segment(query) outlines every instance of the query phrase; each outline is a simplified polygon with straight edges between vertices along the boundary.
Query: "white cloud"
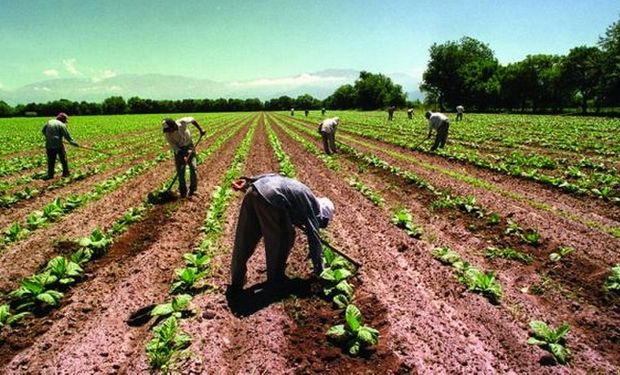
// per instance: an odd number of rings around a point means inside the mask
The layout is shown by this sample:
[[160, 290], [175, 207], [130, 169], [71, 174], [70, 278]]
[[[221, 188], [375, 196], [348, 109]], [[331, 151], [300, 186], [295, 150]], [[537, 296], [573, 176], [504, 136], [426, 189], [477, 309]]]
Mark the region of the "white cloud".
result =
[[77, 69], [75, 65], [76, 64], [76, 60], [75, 58], [71, 58], [62, 61], [66, 71], [73, 75], [82, 75], [82, 73], [78, 70]]
[[111, 91], [116, 91], [114, 92], [122, 91], [122, 87], [121, 87], [114, 85], [115, 86], [110, 86], [108, 89]]
[[95, 73], [93, 77], [92, 76], [92, 81], [96, 83], [97, 82], [117, 76], [116, 72], [110, 69], [105, 69], [105, 70]]
[[4, 87], [4, 86], [0, 81], [0, 89], [3, 89]]
[[277, 86], [298, 86], [312, 84], [332, 83], [337, 82], [343, 82], [347, 80], [347, 77], [337, 76], [319, 76], [305, 73], [298, 76], [269, 79], [268, 78], [242, 82], [235, 81], [230, 83], [231, 86], [236, 87], [254, 87]]
[[54, 77], [54, 78], [59, 76], [59, 72], [55, 69], [46, 69], [48, 70], [44, 70], [43, 73], [44, 75], [50, 77]]
[[43, 87], [35, 86], [34, 89], [34, 91], [44, 91], [49, 92], [52, 90], [48, 87]]

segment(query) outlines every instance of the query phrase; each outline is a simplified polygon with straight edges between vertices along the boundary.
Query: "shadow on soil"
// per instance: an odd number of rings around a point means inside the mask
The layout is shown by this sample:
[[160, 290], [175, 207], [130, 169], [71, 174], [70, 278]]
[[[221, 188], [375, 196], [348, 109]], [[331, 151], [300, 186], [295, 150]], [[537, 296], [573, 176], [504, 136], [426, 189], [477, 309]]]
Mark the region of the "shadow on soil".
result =
[[315, 295], [313, 285], [317, 284], [309, 280], [296, 278], [288, 280], [281, 285], [275, 286], [265, 283], [256, 284], [246, 289], [240, 290], [228, 287], [226, 293], [226, 297], [230, 310], [235, 316], [242, 317], [247, 317], [274, 303], [281, 301], [293, 295], [299, 298], [308, 298]]

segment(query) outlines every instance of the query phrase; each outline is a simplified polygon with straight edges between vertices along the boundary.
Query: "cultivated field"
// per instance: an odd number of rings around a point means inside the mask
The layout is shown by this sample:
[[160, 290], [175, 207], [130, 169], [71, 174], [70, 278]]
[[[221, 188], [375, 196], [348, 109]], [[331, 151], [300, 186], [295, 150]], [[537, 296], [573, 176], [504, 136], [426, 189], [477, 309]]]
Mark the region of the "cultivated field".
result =
[[[301, 113], [218, 113], [193, 115], [207, 132], [199, 146], [199, 196], [157, 205], [148, 203], [148, 194], [164, 189], [174, 174], [173, 160], [158, 125], [164, 115], [92, 117], [71, 117], [69, 129], [76, 140], [105, 154], [67, 146], [72, 177], [44, 181], [45, 158], [41, 128], [45, 119], [0, 119], [0, 267], [0, 373], [147, 373], [157, 367], [180, 373], [342, 373], [620, 373], [620, 120], [576, 117], [466, 114], [462, 122], [451, 121], [447, 149], [430, 154], [426, 120], [418, 112], [411, 121], [401, 112], [389, 123], [385, 113], [327, 112], [342, 119], [337, 132], [338, 154], [325, 156], [317, 126], [322, 117], [313, 110], [307, 118]], [[242, 194], [229, 188], [235, 178], [274, 171], [300, 179], [318, 195], [326, 195], [336, 204], [336, 215], [323, 235], [332, 245], [347, 252], [363, 264], [356, 270], [328, 256], [330, 266], [322, 284], [311, 282], [305, 237], [299, 230], [286, 273], [292, 280], [285, 293], [271, 294], [260, 287], [266, 276], [263, 245], [249, 262], [248, 289], [235, 299], [226, 294], [234, 231]], [[347, 331], [358, 332], [356, 320], [379, 331], [378, 345], [366, 345], [364, 339], [342, 343], [325, 336], [331, 326], [344, 324]], [[143, 325], [129, 326], [126, 321], [134, 311], [156, 302], [160, 315]]]

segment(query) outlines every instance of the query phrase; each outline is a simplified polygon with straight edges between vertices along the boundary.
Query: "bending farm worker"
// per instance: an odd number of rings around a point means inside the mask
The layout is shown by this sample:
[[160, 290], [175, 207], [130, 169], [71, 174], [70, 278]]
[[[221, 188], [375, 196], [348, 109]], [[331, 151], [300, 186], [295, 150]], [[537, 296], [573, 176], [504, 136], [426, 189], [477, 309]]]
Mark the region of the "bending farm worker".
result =
[[247, 262], [254, 252], [260, 238], [264, 238], [266, 257], [268, 283], [273, 287], [281, 287], [286, 280], [285, 271], [287, 259], [295, 240], [294, 226], [301, 228], [306, 235], [309, 248], [309, 257], [312, 261], [314, 275], [319, 276], [323, 270], [322, 249], [318, 230], [327, 226], [334, 213], [334, 204], [326, 197], [317, 198], [308, 187], [299, 181], [272, 173], [252, 177], [233, 184], [237, 189], [247, 188], [240, 210], [236, 230], [231, 266], [231, 290], [241, 290], [246, 280]]
[[199, 130], [201, 137], [206, 133], [193, 117], [185, 117], [175, 121], [169, 118], [162, 120], [162, 129], [166, 139], [175, 155], [175, 163], [176, 171], [179, 181], [179, 191], [182, 198], [187, 197], [187, 188], [185, 178], [185, 170], [187, 165], [189, 166], [190, 178], [189, 195], [195, 194], [197, 187], [197, 180], [195, 151], [188, 125], [192, 124]]
[[457, 113], [456, 120], [456, 121], [460, 121], [462, 120], [464, 111], [464, 107], [462, 105], [458, 105], [456, 108]]
[[393, 120], [393, 115], [396, 108], [396, 107], [392, 105], [393, 106], [389, 106], [387, 110], [388, 112], [388, 120], [391, 121]]
[[321, 110], [321, 115], [325, 115], [326, 109], [323, 107]]
[[78, 143], [73, 140], [67, 128], [68, 116], [62, 112], [57, 115], [56, 119], [49, 120], [42, 128], [42, 132], [46, 140], [47, 166], [47, 176], [43, 179], [50, 179], [54, 177], [54, 173], [56, 158], [57, 156], [59, 158], [62, 166], [62, 176], [66, 178], [70, 174], [65, 150], [63, 142], [63, 138], [65, 139], [74, 146], [79, 147]]
[[309, 113], [309, 110], [305, 109], [307, 110], [304, 111], [305, 117], [308, 117]]
[[433, 113], [434, 112], [427, 111], [424, 116], [428, 119], [429, 129], [427, 139], [431, 138], [432, 131], [435, 130], [436, 132], [435, 142], [431, 148], [431, 151], [435, 151], [438, 147], [443, 148], [447, 140], [448, 133], [449, 127], [449, 122], [448, 117], [441, 113], [437, 112]]
[[408, 119], [413, 119], [414, 112], [413, 108], [408, 108], [407, 111]]
[[295, 112], [294, 108], [291, 108], [290, 111], [290, 115], [293, 116], [294, 116], [294, 110]]
[[326, 154], [330, 155], [336, 153], [335, 134], [337, 127], [339, 123], [339, 117], [335, 117], [333, 118], [329, 118], [324, 120], [319, 124], [318, 131], [322, 138], [323, 142], [324, 149]]

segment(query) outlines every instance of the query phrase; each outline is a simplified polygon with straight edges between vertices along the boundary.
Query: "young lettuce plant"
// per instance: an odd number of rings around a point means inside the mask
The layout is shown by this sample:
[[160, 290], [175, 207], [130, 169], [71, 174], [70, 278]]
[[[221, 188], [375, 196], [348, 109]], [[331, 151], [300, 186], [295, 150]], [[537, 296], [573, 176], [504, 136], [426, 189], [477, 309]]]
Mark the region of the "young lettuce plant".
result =
[[605, 283], [605, 289], [608, 291], [612, 291], [620, 293], [620, 262], [613, 267], [611, 268], [611, 272], [607, 279]]
[[550, 261], [555, 262], [557, 262], [561, 260], [561, 259], [574, 251], [574, 248], [566, 246], [562, 247], [560, 247], [557, 251], [557, 252], [550, 253], [549, 257]]
[[178, 330], [178, 322], [176, 316], [171, 316], [153, 329], [155, 337], [148, 342], [146, 350], [150, 366], [155, 369], [161, 369], [163, 373], [167, 373], [169, 363], [173, 356], [190, 344], [191, 338], [185, 332]]
[[49, 261], [47, 265], [46, 270], [52, 275], [57, 278], [59, 283], [64, 285], [74, 283], [76, 278], [82, 276], [83, 270], [78, 263], [68, 260], [62, 256], [57, 256]]
[[191, 306], [192, 296], [187, 294], [182, 294], [174, 297], [172, 302], [158, 305], [149, 313], [153, 316], [166, 317], [171, 315], [177, 318], [181, 318], [184, 314], [187, 315], [191, 314], [193, 312]]
[[335, 341], [344, 344], [349, 354], [355, 356], [359, 354], [361, 350], [366, 347], [376, 345], [379, 338], [379, 332], [375, 329], [369, 326], [363, 325], [363, 320], [361, 312], [356, 306], [351, 304], [347, 306], [345, 314], [345, 324], [341, 324], [333, 326], [326, 332], [326, 335]]
[[78, 243], [83, 248], [87, 248], [93, 251], [93, 255], [98, 256], [102, 254], [109, 247], [113, 240], [111, 237], [105, 234], [98, 228], [92, 232], [90, 236], [80, 239]]
[[200, 271], [206, 270], [208, 266], [211, 259], [209, 255], [205, 254], [185, 253], [183, 256], [187, 266], [195, 268]]
[[39, 228], [43, 226], [48, 221], [44, 215], [42, 211], [35, 211], [33, 212], [27, 216], [27, 225], [30, 230], [34, 230]]
[[566, 363], [570, 357], [571, 353], [567, 347], [565, 342], [565, 338], [571, 327], [565, 323], [556, 329], [551, 328], [545, 323], [541, 321], [531, 321], [530, 326], [533, 332], [533, 337], [530, 337], [527, 342], [532, 345], [536, 345], [544, 348], [551, 352], [557, 361], [562, 364]]
[[321, 278], [326, 284], [323, 289], [325, 297], [331, 297], [333, 302], [337, 307], [342, 309], [346, 308], [353, 298], [354, 292], [354, 287], [345, 280], [353, 275], [353, 265], [344, 258], [325, 246], [323, 252], [323, 257], [326, 267], [320, 275]]
[[416, 227], [413, 221], [412, 214], [406, 209], [398, 209], [394, 214], [391, 221], [398, 227], [405, 230], [406, 233], [411, 237], [416, 238], [420, 238], [422, 232], [420, 228]]
[[27, 312], [23, 312], [15, 314], [11, 314], [9, 304], [0, 305], [0, 328], [7, 326], [12, 326], [16, 324], [26, 316], [31, 313]]
[[459, 254], [455, 252], [448, 247], [440, 247], [431, 251], [432, 256], [439, 260], [443, 263], [447, 265], [452, 265], [457, 262], [461, 261]]
[[457, 269], [457, 279], [468, 287], [470, 291], [478, 292], [488, 298], [493, 304], [498, 304], [504, 294], [501, 285], [497, 281], [493, 272], [483, 272], [466, 262], [458, 262], [454, 264]]
[[17, 308], [17, 310], [22, 310], [33, 306], [37, 303], [44, 303], [51, 306], [57, 306], [60, 300], [63, 296], [63, 293], [51, 289], [47, 289], [48, 286], [55, 283], [59, 280], [49, 272], [42, 272], [44, 273], [34, 275], [28, 278], [24, 279], [20, 282], [21, 286], [9, 294], [9, 298], [16, 300], [21, 304]]
[[175, 272], [177, 277], [175, 282], [171, 285], [170, 293], [174, 294], [182, 292], [186, 292], [196, 288], [197, 286], [196, 284], [206, 275], [206, 271], [200, 271], [196, 268], [192, 267], [184, 267], [186, 268], [176, 269]]

